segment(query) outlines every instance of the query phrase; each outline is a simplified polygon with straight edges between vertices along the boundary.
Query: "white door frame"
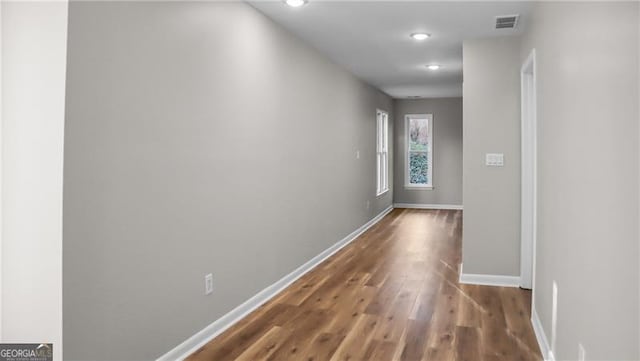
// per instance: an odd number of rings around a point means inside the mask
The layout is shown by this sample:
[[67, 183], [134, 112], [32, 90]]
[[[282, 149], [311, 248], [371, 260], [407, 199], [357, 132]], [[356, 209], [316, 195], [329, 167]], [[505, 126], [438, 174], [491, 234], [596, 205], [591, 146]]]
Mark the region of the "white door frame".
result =
[[521, 169], [521, 264], [520, 287], [528, 289], [533, 289], [535, 278], [535, 273], [537, 209], [536, 195], [537, 191], [537, 125], [536, 102], [536, 64], [535, 49], [533, 49], [523, 64], [521, 70], [521, 156], [522, 160]]
[[[2, 153], [3, 143], [3, 117], [2, 86], [0, 86], [0, 295], [4, 293], [2, 279], [2, 267], [3, 231], [3, 199], [2, 195], [3, 181], [3, 163], [2, 161], [3, 157]], [[2, 69], [3, 65], [2, 58], [2, 46], [3, 48], [2, 39], [2, 1], [0, 1], [0, 84], [2, 84]], [[3, 307], [2, 302], [2, 297], [0, 297], [0, 342], [4, 341], [2, 334], [3, 323], [2, 312]]]

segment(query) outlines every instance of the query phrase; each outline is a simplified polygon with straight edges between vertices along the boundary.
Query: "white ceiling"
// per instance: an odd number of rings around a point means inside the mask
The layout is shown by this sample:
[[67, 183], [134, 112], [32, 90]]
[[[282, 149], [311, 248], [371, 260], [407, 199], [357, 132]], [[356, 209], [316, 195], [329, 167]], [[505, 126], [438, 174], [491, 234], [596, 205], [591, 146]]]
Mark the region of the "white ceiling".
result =
[[[520, 34], [525, 26], [530, 6], [530, 2], [516, 1], [486, 2], [482, 1], [464, 2], [400, 1], [345, 1], [311, 0], [304, 6], [297, 8], [289, 7], [281, 1], [250, 1], [251, 5], [316, 48], [363, 80], [396, 98], [403, 98], [412, 96], [431, 97], [462, 96], [462, 42], [466, 39]], [[494, 29], [495, 16], [521, 14], [517, 29]], [[426, 32], [432, 34], [432, 38], [419, 42], [411, 39], [409, 35], [415, 32]], [[437, 71], [429, 71], [424, 66], [435, 62], [443, 67]]]

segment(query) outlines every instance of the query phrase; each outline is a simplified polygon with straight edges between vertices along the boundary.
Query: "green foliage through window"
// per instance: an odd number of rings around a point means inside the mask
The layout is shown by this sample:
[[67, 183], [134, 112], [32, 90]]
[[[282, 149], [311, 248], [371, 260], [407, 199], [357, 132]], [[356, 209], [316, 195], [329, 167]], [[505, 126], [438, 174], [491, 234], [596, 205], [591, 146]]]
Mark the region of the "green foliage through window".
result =
[[411, 152], [409, 156], [409, 163], [410, 167], [409, 171], [410, 181], [411, 184], [429, 184], [428, 175], [428, 153], [424, 152]]

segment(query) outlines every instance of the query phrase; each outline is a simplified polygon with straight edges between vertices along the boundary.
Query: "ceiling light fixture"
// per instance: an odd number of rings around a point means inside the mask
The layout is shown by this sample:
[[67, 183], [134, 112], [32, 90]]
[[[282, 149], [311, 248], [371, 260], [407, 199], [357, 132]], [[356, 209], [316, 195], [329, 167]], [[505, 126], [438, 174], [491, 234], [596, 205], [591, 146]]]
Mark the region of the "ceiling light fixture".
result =
[[409, 36], [415, 40], [423, 40], [427, 39], [432, 35], [425, 33], [414, 33]]
[[285, 3], [290, 6], [293, 7], [299, 7], [305, 5], [307, 2], [307, 0], [285, 0]]
[[430, 70], [436, 70], [440, 69], [440, 65], [434, 64], [430, 65], [429, 65], [426, 67]]

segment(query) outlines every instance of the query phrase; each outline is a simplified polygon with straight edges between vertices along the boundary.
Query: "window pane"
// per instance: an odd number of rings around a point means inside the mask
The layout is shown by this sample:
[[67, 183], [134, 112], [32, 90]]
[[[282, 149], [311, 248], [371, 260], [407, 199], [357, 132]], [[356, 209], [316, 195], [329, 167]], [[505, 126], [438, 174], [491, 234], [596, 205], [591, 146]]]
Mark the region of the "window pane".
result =
[[379, 194], [382, 189], [382, 181], [381, 177], [382, 167], [382, 160], [381, 153], [377, 153], [376, 162], [377, 160], [377, 191]]
[[378, 114], [377, 121], [377, 149], [379, 152], [382, 148], [383, 140], [383, 133], [381, 132], [382, 126], [382, 116], [379, 112]]
[[388, 157], [387, 153], [383, 153], [382, 158], [383, 158], [382, 163], [383, 161], [384, 169], [382, 175], [382, 189], [384, 190], [388, 189]]
[[424, 151], [428, 150], [429, 129], [428, 124], [428, 119], [423, 119], [413, 118], [409, 120], [409, 151]]
[[386, 152], [387, 151], [388, 143], [388, 123], [386, 115], [386, 113], [383, 119], [382, 126], [383, 139], [382, 140], [382, 150]]
[[428, 175], [428, 154], [425, 152], [410, 152], [409, 157], [409, 163], [410, 167], [409, 172], [409, 178], [410, 184], [429, 184]]

